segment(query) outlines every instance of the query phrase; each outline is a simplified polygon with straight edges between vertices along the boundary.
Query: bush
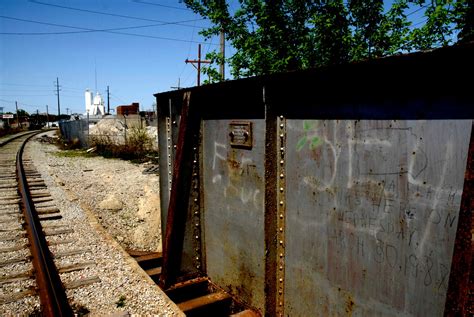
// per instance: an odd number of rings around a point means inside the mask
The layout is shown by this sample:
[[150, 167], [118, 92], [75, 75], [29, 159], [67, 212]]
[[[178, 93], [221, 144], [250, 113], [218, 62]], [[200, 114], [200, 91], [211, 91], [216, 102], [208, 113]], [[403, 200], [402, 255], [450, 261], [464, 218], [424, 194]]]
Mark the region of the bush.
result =
[[13, 127], [7, 125], [3, 128], [0, 128], [0, 137], [1, 137], [18, 133], [24, 131], [26, 131], [25, 130], [21, 128]]
[[113, 157], [140, 162], [147, 161], [149, 154], [153, 153], [152, 146], [152, 139], [147, 133], [146, 129], [133, 127], [128, 132], [124, 144], [119, 142], [116, 137], [107, 134], [95, 135], [90, 137], [90, 145], [96, 148], [96, 153], [105, 157]]

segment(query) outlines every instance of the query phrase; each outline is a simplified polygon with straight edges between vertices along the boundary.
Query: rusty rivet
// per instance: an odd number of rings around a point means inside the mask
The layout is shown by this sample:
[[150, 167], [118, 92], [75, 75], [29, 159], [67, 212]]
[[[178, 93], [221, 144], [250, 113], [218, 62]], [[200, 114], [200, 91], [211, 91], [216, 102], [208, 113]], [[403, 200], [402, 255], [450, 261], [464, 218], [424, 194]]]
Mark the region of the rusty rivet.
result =
[[283, 266], [281, 264], [279, 267], [280, 270], [283, 270]]
[[197, 173], [193, 173], [193, 176], [196, 177], [197, 175]]
[[193, 147], [193, 150], [196, 151], [198, 149], [195, 147]]
[[280, 178], [284, 178], [284, 174], [282, 172], [280, 175]]
[[282, 294], [282, 290], [280, 288], [279, 293], [280, 294]]
[[282, 244], [283, 244], [283, 240], [280, 240], [279, 243]]
[[194, 202], [197, 202], [199, 200], [196, 198], [194, 198]]
[[283, 253], [280, 253], [280, 257], [283, 257]]
[[280, 192], [283, 192], [284, 190], [284, 188], [282, 187], [280, 187]]
[[197, 162], [197, 160], [194, 160], [193, 163], [196, 164]]
[[281, 278], [278, 280], [281, 282], [283, 282], [283, 279]]
[[284, 124], [280, 124], [280, 128], [284, 128]]
[[282, 160], [281, 159], [280, 164], [284, 164], [284, 160]]
[[199, 239], [199, 236], [197, 235], [194, 237], [197, 239]]
[[[283, 306], [283, 303], [281, 302], [279, 302], [279, 306]], [[282, 314], [279, 315], [282, 316]]]
[[279, 228], [279, 231], [282, 232], [283, 232], [283, 228]]
[[170, 137], [167, 138], [169, 142], [171, 139]]
[[283, 138], [284, 136], [284, 134], [280, 134], [280, 137]]
[[199, 260], [199, 258], [200, 257], [196, 256], [196, 260]]
[[283, 218], [283, 214], [280, 214], [280, 218]]
[[173, 145], [173, 148], [176, 149], [178, 147], [175, 145]]
[[176, 121], [173, 121], [173, 124], [176, 124]]
[[284, 147], [281, 147], [280, 149], [283, 153], [284, 151]]
[[197, 215], [200, 213], [197, 211], [195, 211], [194, 214]]
[[284, 203], [283, 201], [280, 201], [280, 202], [281, 207]]
[[169, 175], [171, 175], [171, 171], [169, 171]]
[[168, 154], [168, 157], [171, 158], [171, 154]]
[[196, 268], [199, 269], [200, 269], [200, 265], [197, 265]]
[[280, 115], [280, 119], [283, 119], [284, 118], [283, 115]]
[[195, 226], [198, 227], [199, 227], [199, 223], [196, 223]]

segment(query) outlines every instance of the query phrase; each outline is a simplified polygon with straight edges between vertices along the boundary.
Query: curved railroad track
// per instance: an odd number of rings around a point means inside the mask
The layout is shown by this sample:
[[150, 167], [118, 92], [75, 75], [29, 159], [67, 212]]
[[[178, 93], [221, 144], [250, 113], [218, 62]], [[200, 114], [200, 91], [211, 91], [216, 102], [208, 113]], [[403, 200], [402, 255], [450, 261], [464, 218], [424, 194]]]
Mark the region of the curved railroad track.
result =
[[[31, 306], [35, 311], [47, 316], [72, 316], [73, 311], [68, 302], [65, 289], [74, 288], [93, 283], [99, 280], [95, 277], [79, 280], [65, 284], [61, 282], [60, 274], [62, 275], [84, 269], [93, 263], [80, 263], [61, 267], [59, 259], [88, 251], [68, 248], [68, 244], [73, 241], [66, 236], [74, 231], [61, 223], [61, 214], [40, 175], [36, 170], [32, 162], [24, 152], [27, 141], [39, 132], [20, 134], [0, 142], [0, 305], [3, 311], [8, 311], [11, 304], [11, 311], [18, 311], [18, 307], [22, 306], [31, 314]], [[56, 247], [56, 250], [50, 251], [50, 247]]]

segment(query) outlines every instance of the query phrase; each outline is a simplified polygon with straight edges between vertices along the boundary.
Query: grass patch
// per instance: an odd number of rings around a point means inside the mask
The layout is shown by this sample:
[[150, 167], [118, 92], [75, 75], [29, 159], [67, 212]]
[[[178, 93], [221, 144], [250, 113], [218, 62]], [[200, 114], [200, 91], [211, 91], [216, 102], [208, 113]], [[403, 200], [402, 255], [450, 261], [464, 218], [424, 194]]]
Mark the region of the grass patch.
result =
[[73, 158], [74, 157], [93, 157], [97, 156], [96, 154], [92, 153], [88, 153], [84, 150], [61, 150], [63, 151], [53, 153], [54, 156], [59, 157]]

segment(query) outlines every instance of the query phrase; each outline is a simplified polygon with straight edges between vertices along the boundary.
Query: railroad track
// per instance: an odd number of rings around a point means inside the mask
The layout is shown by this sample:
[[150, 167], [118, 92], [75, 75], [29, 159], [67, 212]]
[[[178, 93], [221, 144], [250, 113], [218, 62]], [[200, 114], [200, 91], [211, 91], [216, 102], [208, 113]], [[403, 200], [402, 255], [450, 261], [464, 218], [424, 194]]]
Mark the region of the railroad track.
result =
[[[75, 242], [69, 236], [75, 232], [67, 224], [62, 222], [61, 212], [56, 206], [41, 176], [36, 170], [32, 162], [24, 152], [25, 143], [38, 132], [21, 134], [4, 141], [0, 141], [0, 312], [18, 312], [18, 306], [27, 314], [40, 313], [47, 316], [69, 316], [73, 314], [73, 310], [69, 305], [65, 289], [76, 288], [100, 281], [97, 277], [75, 278], [75, 273], [95, 264], [93, 263], [75, 263], [68, 265], [63, 265], [63, 259], [87, 252], [87, 249], [79, 249], [71, 243]], [[68, 281], [64, 284], [61, 280]]]

